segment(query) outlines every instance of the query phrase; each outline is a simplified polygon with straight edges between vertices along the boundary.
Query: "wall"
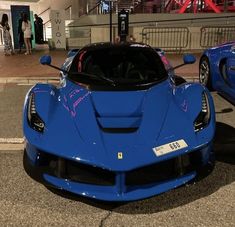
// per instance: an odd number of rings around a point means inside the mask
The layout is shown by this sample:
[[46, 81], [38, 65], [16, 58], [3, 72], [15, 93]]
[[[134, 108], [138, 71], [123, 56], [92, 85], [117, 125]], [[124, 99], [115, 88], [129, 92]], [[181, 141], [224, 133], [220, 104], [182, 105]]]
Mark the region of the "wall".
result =
[[10, 1], [11, 2], [5, 1], [0, 1], [0, 11], [4, 11], [4, 10], [8, 11], [10, 10], [10, 6], [13, 5], [28, 5], [30, 6], [30, 10], [36, 12], [37, 12], [37, 3], [24, 2]]

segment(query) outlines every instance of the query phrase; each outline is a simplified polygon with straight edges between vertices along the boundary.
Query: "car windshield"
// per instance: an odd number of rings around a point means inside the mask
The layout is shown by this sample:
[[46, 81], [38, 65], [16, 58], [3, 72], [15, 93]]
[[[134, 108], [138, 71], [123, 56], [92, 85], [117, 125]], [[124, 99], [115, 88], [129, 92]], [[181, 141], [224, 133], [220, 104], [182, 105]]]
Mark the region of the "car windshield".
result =
[[167, 78], [167, 73], [161, 60], [158, 54], [152, 49], [148, 47], [118, 46], [107, 47], [87, 50], [81, 50], [78, 55], [75, 59], [72, 66], [69, 74], [69, 78], [77, 82], [84, 82], [84, 79], [89, 85], [96, 84], [100, 84], [110, 86], [110, 85], [115, 86], [125, 85], [129, 84], [134, 85], [134, 84], [139, 85], [143, 84], [156, 83], [166, 78]]

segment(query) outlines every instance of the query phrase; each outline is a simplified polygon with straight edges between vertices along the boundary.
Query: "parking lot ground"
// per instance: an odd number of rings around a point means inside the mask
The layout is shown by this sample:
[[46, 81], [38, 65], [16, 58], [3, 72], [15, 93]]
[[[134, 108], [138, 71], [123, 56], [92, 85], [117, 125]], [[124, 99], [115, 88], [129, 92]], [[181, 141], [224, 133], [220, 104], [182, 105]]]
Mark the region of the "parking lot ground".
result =
[[30, 86], [25, 86], [14, 84], [5, 84], [1, 87], [0, 94], [0, 166], [0, 226], [110, 226], [177, 226], [181, 227], [196, 226], [215, 227], [234, 226], [235, 220], [235, 126], [235, 107], [216, 93], [212, 93], [215, 102], [217, 121], [217, 129], [214, 144], [214, 148], [216, 155], [216, 165], [214, 171], [209, 175], [196, 183], [187, 185], [157, 196], [144, 200], [127, 203], [106, 203], [82, 198], [66, 193], [61, 194], [47, 188], [31, 179], [24, 171], [22, 162], [23, 156], [23, 146], [20, 142], [20, 148], [6, 149], [6, 139], [22, 139], [22, 110], [25, 95]]
[[47, 49], [43, 50], [39, 50], [35, 51], [32, 55], [16, 54], [12, 56], [4, 56], [4, 54], [0, 52], [0, 78], [10, 78], [19, 77], [23, 78], [36, 77], [57, 77], [58, 75], [58, 71], [50, 67], [46, 67], [40, 64], [39, 60], [42, 55], [51, 55], [52, 59], [52, 64], [56, 65], [61, 66], [65, 59], [67, 55], [67, 51], [59, 50], [50, 51]]

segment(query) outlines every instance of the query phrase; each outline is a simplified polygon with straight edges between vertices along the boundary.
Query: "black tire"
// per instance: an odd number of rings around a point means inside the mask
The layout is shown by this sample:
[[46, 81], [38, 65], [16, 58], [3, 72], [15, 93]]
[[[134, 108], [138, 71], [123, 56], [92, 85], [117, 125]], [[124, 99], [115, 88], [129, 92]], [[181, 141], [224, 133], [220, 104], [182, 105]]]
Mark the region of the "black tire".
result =
[[205, 86], [211, 91], [213, 90], [211, 79], [211, 73], [209, 60], [206, 56], [202, 56], [200, 60], [199, 67], [199, 82]]

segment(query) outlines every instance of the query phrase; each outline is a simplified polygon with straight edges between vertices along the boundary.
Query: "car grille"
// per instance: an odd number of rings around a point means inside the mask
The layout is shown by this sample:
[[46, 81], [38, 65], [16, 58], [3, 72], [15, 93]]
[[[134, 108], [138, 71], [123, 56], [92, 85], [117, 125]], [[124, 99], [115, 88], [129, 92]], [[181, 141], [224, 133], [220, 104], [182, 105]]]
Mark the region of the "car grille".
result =
[[126, 179], [125, 183], [127, 186], [131, 186], [144, 185], [156, 183], [172, 179], [180, 176], [190, 172], [194, 170], [194, 165], [192, 162], [192, 158], [193, 154], [187, 154], [168, 160], [164, 161], [151, 165], [140, 168], [130, 171], [126, 173]]
[[[88, 165], [73, 161], [61, 158], [59, 158], [56, 156], [42, 152], [40, 152], [38, 166], [43, 167], [43, 172], [61, 178], [67, 179], [76, 182], [87, 184], [107, 186], [112, 186], [116, 184], [116, 177], [118, 173], [114, 172], [95, 166]], [[196, 170], [196, 166], [200, 163], [201, 157], [199, 152], [192, 152], [192, 153], [183, 155], [175, 158], [139, 168], [124, 173], [125, 175], [125, 184], [128, 188], [128, 186], [148, 185], [168, 180], [173, 179], [180, 176], [190, 172]]]
[[115, 184], [115, 173], [107, 170], [102, 169], [98, 167], [86, 165], [84, 164], [80, 164], [70, 161], [66, 161], [66, 172], [63, 178], [66, 178], [76, 182], [80, 182], [89, 184], [102, 185], [110, 186]]
[[80, 183], [97, 185], [110, 186], [115, 184], [115, 172], [108, 171], [98, 167], [84, 164], [66, 159], [60, 158], [56, 156], [43, 152], [41, 152], [39, 156], [40, 156], [38, 165], [42, 167], [44, 169], [43, 172], [47, 173], [47, 174], [61, 178], [67, 179], [76, 182], [80, 182]]

